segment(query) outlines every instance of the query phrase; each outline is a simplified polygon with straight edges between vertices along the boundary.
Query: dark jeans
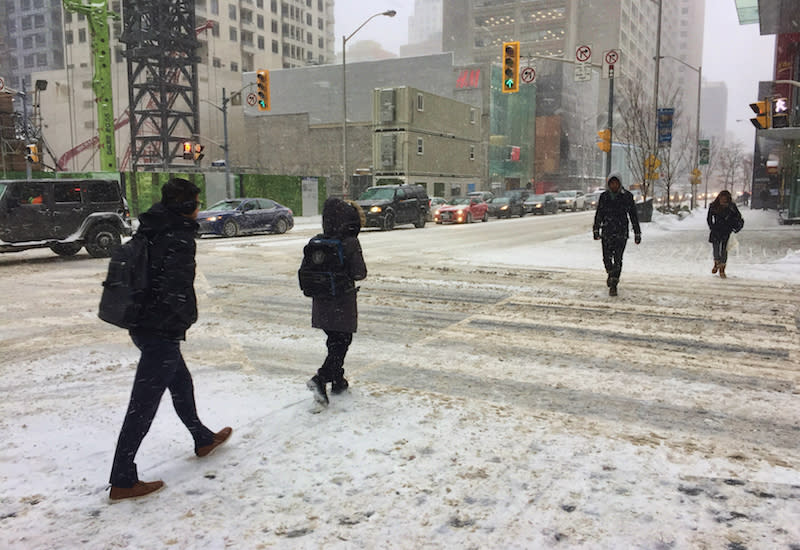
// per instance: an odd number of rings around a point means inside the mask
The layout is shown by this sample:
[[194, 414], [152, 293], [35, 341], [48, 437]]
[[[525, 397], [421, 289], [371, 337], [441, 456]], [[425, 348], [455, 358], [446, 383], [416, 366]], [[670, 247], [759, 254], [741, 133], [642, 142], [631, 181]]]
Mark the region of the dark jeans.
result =
[[192, 435], [196, 448], [213, 443], [214, 433], [202, 424], [197, 415], [192, 378], [181, 355], [179, 341], [168, 340], [152, 334], [130, 332], [134, 343], [141, 352], [128, 408], [118, 440], [110, 478], [111, 485], [123, 488], [132, 487], [138, 480], [134, 459], [143, 439], [149, 430], [165, 390], [169, 389], [176, 413]]
[[713, 254], [714, 260], [720, 263], [727, 263], [727, 247], [729, 236], [719, 240], [713, 238], [712, 243]]
[[352, 343], [353, 334], [348, 332], [340, 332], [325, 330], [327, 337], [326, 345], [328, 350], [328, 354], [322, 366], [318, 369], [317, 374], [325, 383], [331, 382], [342, 379], [344, 375], [343, 363], [350, 344]]
[[626, 237], [603, 237], [602, 241], [603, 262], [608, 275], [619, 280], [621, 274], [622, 266], [622, 260], [627, 241]]

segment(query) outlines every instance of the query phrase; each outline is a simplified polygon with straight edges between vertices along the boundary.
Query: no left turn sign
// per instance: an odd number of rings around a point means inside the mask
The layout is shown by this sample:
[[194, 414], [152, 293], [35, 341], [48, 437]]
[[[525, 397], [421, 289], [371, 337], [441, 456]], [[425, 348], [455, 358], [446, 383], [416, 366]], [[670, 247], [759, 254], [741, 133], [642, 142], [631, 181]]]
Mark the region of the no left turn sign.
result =
[[532, 83], [535, 79], [535, 69], [532, 67], [525, 67], [521, 72], [520, 76], [521, 80], [525, 83]]
[[591, 47], [587, 45], [582, 45], [577, 48], [576, 53], [576, 58], [578, 62], [588, 62], [591, 58]]

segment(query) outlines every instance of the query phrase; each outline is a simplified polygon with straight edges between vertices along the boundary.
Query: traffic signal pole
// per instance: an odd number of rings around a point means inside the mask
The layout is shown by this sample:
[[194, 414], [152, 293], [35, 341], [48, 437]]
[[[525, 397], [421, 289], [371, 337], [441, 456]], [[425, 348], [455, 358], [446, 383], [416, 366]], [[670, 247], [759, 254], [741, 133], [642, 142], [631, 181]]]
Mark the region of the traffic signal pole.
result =
[[[28, 119], [26, 89], [26, 79], [23, 77], [21, 82], [22, 88], [23, 118], [25, 140], [26, 146], [30, 141], [29, 123]], [[29, 181], [32, 179], [32, 169], [31, 162], [26, 162], [26, 180]]]
[[613, 142], [613, 119], [614, 97], [614, 65], [609, 65], [609, 94], [608, 117], [608, 128], [612, 145], [606, 153], [606, 179], [610, 175], [612, 158]]

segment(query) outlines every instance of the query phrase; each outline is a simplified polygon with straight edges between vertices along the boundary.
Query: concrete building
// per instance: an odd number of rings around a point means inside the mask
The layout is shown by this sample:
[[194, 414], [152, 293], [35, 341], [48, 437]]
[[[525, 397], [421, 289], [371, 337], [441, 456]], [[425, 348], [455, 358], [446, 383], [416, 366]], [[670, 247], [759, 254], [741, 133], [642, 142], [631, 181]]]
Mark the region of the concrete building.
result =
[[449, 197], [484, 188], [485, 158], [482, 154], [481, 141], [481, 112], [477, 107], [410, 87], [374, 89], [373, 94], [373, 171], [375, 183], [406, 183], [423, 185], [431, 196]]
[[[652, 103], [655, 80], [655, 40], [658, 18], [658, 4], [650, 0], [551, 0], [547, 2], [534, 2], [530, 0], [510, 0], [503, 2], [488, 2], [484, 0], [443, 0], [443, 51], [454, 51], [456, 63], [483, 62], [500, 63], [501, 46], [504, 41], [520, 40], [524, 63], [536, 69], [537, 107], [537, 127], [546, 126], [547, 131], [537, 131], [537, 152], [536, 179], [551, 179], [559, 185], [576, 185], [586, 188], [603, 179], [603, 156], [593, 147], [596, 131], [607, 126], [608, 82], [601, 79], [599, 67], [592, 70], [590, 81], [576, 81], [574, 62], [578, 46], [589, 45], [592, 51], [591, 62], [599, 66], [603, 61], [603, 52], [614, 49], [620, 53], [620, 60], [615, 66], [615, 85], [617, 103], [626, 82], [635, 82], [640, 86], [647, 101]], [[701, 57], [702, 18], [698, 21], [690, 19], [703, 11], [703, 1], [663, 0], [661, 56], [670, 55], [689, 63]], [[680, 63], [661, 60], [660, 97], [671, 87], [677, 92]], [[546, 60], [541, 57], [559, 58], [566, 62]], [[695, 113], [695, 102], [685, 111]]]
[[728, 91], [726, 82], [704, 82], [702, 87], [701, 110], [701, 128], [700, 133], [702, 138], [708, 138], [722, 142], [726, 136], [727, 130], [727, 125], [726, 121], [727, 117]]
[[[228, 120], [231, 150], [237, 149], [247, 138], [233, 129], [242, 127], [241, 101], [236, 96], [241, 89], [245, 98], [250, 90], [242, 90], [242, 74], [259, 69], [286, 69], [334, 62], [333, 0], [252, 0], [228, 4], [213, 0], [196, 0], [196, 27], [202, 30], [207, 22], [213, 22], [206, 30], [199, 31], [199, 86], [200, 140], [206, 147], [207, 162], [223, 158], [224, 131], [220, 109], [224, 87], [227, 96], [236, 98], [229, 106]], [[43, 134], [56, 158], [66, 157], [66, 168], [70, 170], [96, 170], [99, 165], [95, 148], [89, 144], [97, 129], [94, 96], [91, 87], [92, 76], [88, 25], [84, 17], [62, 11], [60, 0], [51, 6], [47, 8], [62, 15], [63, 64], [35, 74], [34, 78], [49, 80], [48, 90], [41, 95]], [[121, 23], [113, 22], [111, 26], [113, 101], [119, 127], [116, 136], [119, 169], [129, 169], [127, 155], [130, 133], [125, 121], [128, 102], [126, 61], [123, 55], [123, 46], [118, 40], [122, 32]], [[27, 0], [0, 0], [15, 5], [18, 12]], [[123, 6], [119, 0], [110, 3], [112, 11], [121, 12]]]
[[443, 17], [442, 6], [442, 0], [415, 0], [414, 9], [414, 14], [408, 18], [408, 44], [400, 47], [400, 56], [410, 56], [440, 53], [442, 49], [442, 21]]

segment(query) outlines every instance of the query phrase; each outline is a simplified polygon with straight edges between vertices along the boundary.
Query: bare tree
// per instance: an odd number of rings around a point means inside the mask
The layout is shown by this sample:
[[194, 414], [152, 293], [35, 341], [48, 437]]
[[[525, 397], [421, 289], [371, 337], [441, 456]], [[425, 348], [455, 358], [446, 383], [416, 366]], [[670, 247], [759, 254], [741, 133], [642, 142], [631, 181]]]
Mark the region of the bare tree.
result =
[[754, 163], [753, 156], [753, 152], [744, 154], [741, 162], [742, 170], [742, 193], [749, 193], [752, 187], [752, 180]]
[[743, 147], [740, 142], [736, 141], [724, 145], [719, 153], [718, 172], [722, 180], [724, 190], [733, 190], [738, 176], [742, 168], [742, 163], [744, 156]]

